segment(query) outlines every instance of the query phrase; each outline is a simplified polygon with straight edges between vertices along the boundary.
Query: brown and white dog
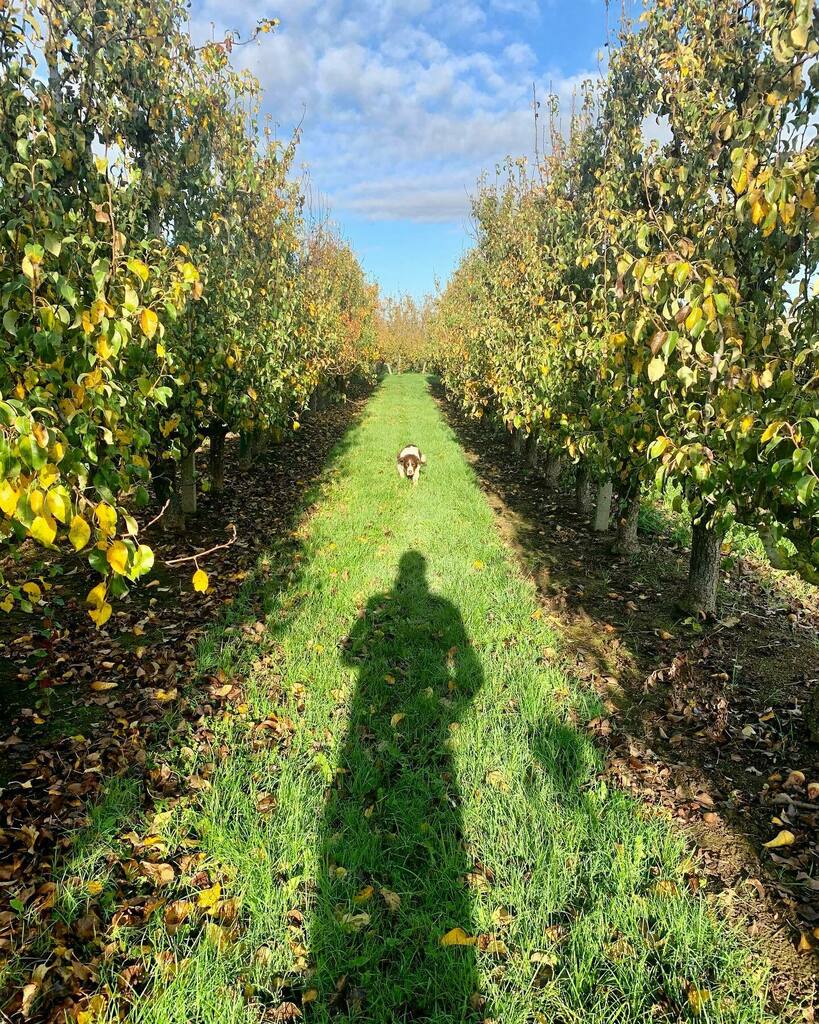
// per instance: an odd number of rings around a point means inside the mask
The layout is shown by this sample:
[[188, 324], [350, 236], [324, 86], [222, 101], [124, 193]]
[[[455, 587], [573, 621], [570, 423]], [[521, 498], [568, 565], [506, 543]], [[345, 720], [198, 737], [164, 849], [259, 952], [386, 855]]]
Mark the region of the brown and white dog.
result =
[[420, 467], [426, 464], [427, 460], [417, 445], [410, 444], [403, 447], [399, 452], [397, 456], [397, 469], [400, 477], [411, 479], [414, 485], [417, 485], [420, 475]]

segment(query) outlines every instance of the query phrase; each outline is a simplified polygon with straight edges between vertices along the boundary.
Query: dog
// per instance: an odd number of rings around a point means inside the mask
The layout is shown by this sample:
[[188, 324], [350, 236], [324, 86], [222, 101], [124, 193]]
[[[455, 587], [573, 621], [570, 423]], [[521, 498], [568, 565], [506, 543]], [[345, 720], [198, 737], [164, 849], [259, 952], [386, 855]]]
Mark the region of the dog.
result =
[[397, 468], [399, 476], [403, 478], [412, 479], [413, 485], [417, 485], [420, 475], [420, 469], [422, 465], [426, 465], [427, 459], [418, 446], [410, 444], [403, 447], [399, 452], [397, 456]]

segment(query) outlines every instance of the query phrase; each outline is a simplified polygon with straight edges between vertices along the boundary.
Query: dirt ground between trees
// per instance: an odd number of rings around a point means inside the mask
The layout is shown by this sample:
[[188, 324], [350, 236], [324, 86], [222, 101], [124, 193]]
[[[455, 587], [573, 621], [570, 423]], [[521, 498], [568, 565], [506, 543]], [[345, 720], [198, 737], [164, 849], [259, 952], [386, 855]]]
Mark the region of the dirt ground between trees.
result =
[[[136, 771], [142, 774], [141, 793], [146, 808], [155, 793], [167, 793], [169, 782], [150, 772], [150, 749], [166, 745], [166, 737], [184, 718], [195, 720], [209, 700], [208, 679], [194, 679], [195, 652], [199, 639], [233, 600], [261, 553], [278, 539], [283, 547], [292, 546], [293, 519], [311, 486], [318, 480], [332, 448], [361, 413], [370, 389], [304, 420], [300, 430], [261, 454], [246, 472], [240, 468], [236, 442], [229, 441], [225, 457], [226, 487], [224, 496], [201, 494], [197, 514], [189, 518], [184, 536], [177, 537], [154, 526], [144, 534], [156, 553], [157, 569], [116, 606], [108, 626], [98, 631], [88, 617], [83, 599], [94, 580], [81, 562], [56, 582], [51, 596], [62, 602], [52, 619], [16, 614], [0, 618], [0, 968], [8, 957], [20, 963], [19, 973], [12, 968], [5, 992], [0, 969], [0, 1020], [18, 1019], [30, 965], [42, 961], [49, 941], [69, 952], [42, 978], [35, 1011], [24, 1018], [30, 1021], [63, 1021], [74, 996], [93, 980], [97, 967], [71, 952], [85, 941], [75, 926], [49, 928], [55, 893], [54, 873], [75, 832], [88, 822], [88, 811], [108, 779]], [[191, 563], [161, 568], [167, 560], [212, 548], [229, 538], [235, 524], [236, 542], [201, 561], [211, 579], [208, 593], [193, 593]], [[148, 523], [158, 509], [144, 511], [141, 522]], [[201, 686], [203, 693], [189, 692], [193, 682]]]
[[[772, 1003], [784, 1018], [814, 1021], [819, 943], [819, 786], [819, 748], [811, 743], [804, 715], [810, 692], [819, 677], [819, 594], [796, 587], [748, 559], [740, 559], [723, 575], [719, 620], [703, 625], [684, 618], [674, 606], [687, 572], [687, 554], [664, 530], [642, 537], [640, 554], [627, 559], [611, 554], [612, 535], [595, 534], [575, 511], [573, 487], [550, 490], [541, 474], [527, 470], [508, 437], [481, 421], [467, 418], [435, 387], [432, 391], [464, 448], [497, 515], [499, 528], [537, 583], [545, 615], [554, 620], [565, 640], [560, 653], [568, 670], [597, 688], [608, 714], [591, 724], [607, 750], [607, 776], [679, 823], [696, 849], [696, 864], [688, 878], [692, 888], [705, 888], [716, 908], [749, 935], [773, 965]], [[790, 846], [764, 848], [781, 831], [795, 836]]]

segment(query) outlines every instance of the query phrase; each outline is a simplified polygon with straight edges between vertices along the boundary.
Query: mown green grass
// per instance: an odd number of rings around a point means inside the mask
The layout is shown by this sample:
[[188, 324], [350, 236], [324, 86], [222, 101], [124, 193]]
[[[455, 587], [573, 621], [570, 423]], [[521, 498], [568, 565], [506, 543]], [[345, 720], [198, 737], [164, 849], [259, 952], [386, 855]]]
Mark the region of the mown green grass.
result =
[[[301, 549], [289, 580], [260, 570], [231, 615], [238, 622], [259, 599], [266, 610], [266, 631], [256, 643], [223, 622], [202, 642], [201, 668], [243, 672], [247, 709], [213, 719], [215, 767], [197, 805], [177, 807], [160, 829], [170, 849], [202, 849], [205, 866], [223, 879], [223, 896], [238, 900], [240, 921], [230, 934], [205, 929], [195, 915], [171, 937], [158, 910], [146, 931], [119, 937], [144, 959], [150, 984], [128, 1011], [133, 1024], [250, 1024], [292, 1001], [308, 1021], [423, 1022], [495, 1021], [499, 1024], [664, 1021], [763, 1021], [764, 971], [685, 883], [691, 864], [672, 828], [599, 780], [600, 757], [583, 726], [598, 708], [552, 661], [555, 637], [537, 615], [537, 598], [495, 532], [492, 512], [419, 375], [388, 378], [331, 464], [320, 503], [300, 529]], [[394, 472], [395, 452], [406, 442], [419, 442], [430, 459], [416, 490]], [[293, 723], [286, 741], [261, 744], [250, 725], [274, 714]], [[475, 943], [444, 947], [441, 938], [458, 927]], [[193, 892], [184, 876], [169, 889], [169, 899]], [[193, 773], [203, 767], [179, 757], [178, 770]], [[275, 798], [273, 810], [257, 809], [264, 796]]]

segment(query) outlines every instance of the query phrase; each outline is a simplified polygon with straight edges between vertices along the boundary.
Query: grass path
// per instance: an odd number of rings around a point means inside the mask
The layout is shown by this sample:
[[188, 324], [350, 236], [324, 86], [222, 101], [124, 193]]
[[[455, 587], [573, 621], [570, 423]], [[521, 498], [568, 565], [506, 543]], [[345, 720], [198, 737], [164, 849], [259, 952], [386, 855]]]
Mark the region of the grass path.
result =
[[[128, 1019], [141, 1024], [247, 1024], [263, 1020], [395, 1022], [535, 1022], [762, 1021], [763, 982], [737, 944], [685, 883], [692, 866], [668, 826], [598, 780], [599, 757], [582, 724], [595, 713], [595, 703], [552, 663], [555, 638], [538, 616], [535, 593], [502, 545], [478, 483], [419, 376], [389, 377], [368, 405], [363, 419], [337, 453], [315, 512], [300, 526], [300, 556], [286, 584], [262, 568], [245, 593], [266, 602], [266, 631], [251, 641], [221, 625], [202, 643], [202, 669], [243, 673], [246, 705], [212, 720], [216, 763], [198, 802], [154, 821], [169, 849], [200, 848], [212, 877], [219, 876], [226, 904], [204, 929], [194, 915], [169, 933], [161, 912], [142, 941], [151, 994], [134, 1003]], [[395, 451], [412, 440], [429, 455], [429, 465], [415, 491], [394, 472]], [[171, 896], [194, 898], [184, 876]]]

